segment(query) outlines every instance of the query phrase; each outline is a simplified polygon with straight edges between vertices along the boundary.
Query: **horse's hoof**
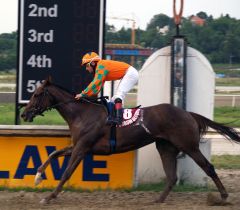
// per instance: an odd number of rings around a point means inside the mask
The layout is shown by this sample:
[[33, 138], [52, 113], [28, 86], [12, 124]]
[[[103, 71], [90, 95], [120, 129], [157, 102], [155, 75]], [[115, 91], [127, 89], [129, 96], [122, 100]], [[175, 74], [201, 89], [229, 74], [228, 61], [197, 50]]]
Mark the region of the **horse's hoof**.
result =
[[43, 204], [48, 204], [50, 202], [46, 200], [48, 199], [45, 198], [41, 200], [40, 203], [40, 204], [45, 205]]
[[157, 199], [153, 202], [158, 203], [164, 203], [164, 199], [158, 198], [160, 199]]
[[207, 200], [208, 207], [209, 206], [222, 206], [229, 205], [231, 204], [227, 201], [227, 197], [221, 198], [219, 197], [218, 193], [208, 193]]
[[226, 201], [229, 195], [227, 194], [229, 193], [225, 193], [221, 195], [222, 200]]
[[39, 185], [42, 181], [43, 180], [41, 176], [41, 173], [39, 172], [38, 171], [35, 177], [35, 186]]

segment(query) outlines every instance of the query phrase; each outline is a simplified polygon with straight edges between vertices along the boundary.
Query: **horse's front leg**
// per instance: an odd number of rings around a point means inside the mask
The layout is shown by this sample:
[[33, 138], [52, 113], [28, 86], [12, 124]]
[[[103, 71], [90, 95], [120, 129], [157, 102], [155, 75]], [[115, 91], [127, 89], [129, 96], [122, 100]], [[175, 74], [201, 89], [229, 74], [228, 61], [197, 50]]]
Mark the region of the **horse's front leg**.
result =
[[78, 144], [77, 144], [73, 147], [71, 156], [66, 169], [63, 174], [59, 183], [55, 190], [48, 196], [40, 201], [40, 203], [44, 204], [49, 202], [52, 199], [57, 197], [57, 195], [61, 192], [62, 188], [65, 183], [71, 176], [81, 161], [89, 150], [86, 150], [81, 143], [82, 142], [78, 142]]
[[51, 160], [57, 158], [61, 156], [69, 156], [71, 155], [73, 146], [68, 146], [70, 147], [66, 147], [60, 150], [57, 150], [51, 153], [46, 161], [38, 168], [37, 173], [35, 177], [35, 184], [36, 186], [41, 183], [42, 179], [42, 175], [49, 164], [50, 164]]

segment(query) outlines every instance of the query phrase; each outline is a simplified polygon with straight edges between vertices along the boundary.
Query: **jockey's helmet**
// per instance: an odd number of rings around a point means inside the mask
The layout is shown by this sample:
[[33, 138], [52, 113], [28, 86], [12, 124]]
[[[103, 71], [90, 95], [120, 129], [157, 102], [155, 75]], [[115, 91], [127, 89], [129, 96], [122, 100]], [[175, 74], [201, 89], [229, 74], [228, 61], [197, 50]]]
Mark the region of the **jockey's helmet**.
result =
[[101, 59], [97, 53], [93, 52], [89, 52], [85, 54], [82, 59], [82, 64], [80, 65], [86, 65], [84, 64], [91, 63], [93, 61], [97, 61], [101, 60]]

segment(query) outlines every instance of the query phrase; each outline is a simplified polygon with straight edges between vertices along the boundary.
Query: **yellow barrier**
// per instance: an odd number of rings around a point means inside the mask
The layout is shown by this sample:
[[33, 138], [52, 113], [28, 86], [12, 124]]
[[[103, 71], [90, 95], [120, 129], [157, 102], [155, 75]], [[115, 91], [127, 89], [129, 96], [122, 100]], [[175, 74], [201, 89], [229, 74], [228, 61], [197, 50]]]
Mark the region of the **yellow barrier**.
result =
[[[50, 153], [57, 149], [60, 149], [69, 145], [71, 141], [69, 136], [67, 135], [44, 136], [30, 130], [26, 133], [21, 132], [21, 134], [13, 130], [12, 132], [8, 130], [7, 134], [0, 133], [0, 185], [8, 187], [34, 187], [34, 178], [38, 168], [47, 158]], [[83, 160], [74, 173], [69, 181], [65, 185], [65, 187], [70, 187], [86, 189], [95, 189], [100, 188], [104, 189], [109, 188], [132, 187], [134, 182], [134, 168], [135, 152], [127, 152], [129, 153], [118, 154], [107, 156], [97, 156], [89, 155]], [[53, 160], [46, 170], [43, 176], [44, 178], [43, 182], [39, 185], [40, 188], [47, 187], [47, 188], [56, 186], [67, 165], [68, 157], [60, 157], [59, 159]]]

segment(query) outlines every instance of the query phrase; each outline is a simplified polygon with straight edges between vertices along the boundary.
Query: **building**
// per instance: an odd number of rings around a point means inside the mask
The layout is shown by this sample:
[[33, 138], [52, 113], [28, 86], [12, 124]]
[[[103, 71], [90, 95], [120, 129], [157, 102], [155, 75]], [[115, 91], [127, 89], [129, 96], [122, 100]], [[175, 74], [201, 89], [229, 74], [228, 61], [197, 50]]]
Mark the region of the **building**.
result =
[[148, 57], [155, 51], [155, 49], [147, 48], [145, 48], [139, 45], [135, 44], [105, 44], [105, 53], [106, 59], [108, 59], [121, 60], [131, 64], [132, 65], [139, 69], [140, 69], [143, 64]]
[[203, 26], [205, 24], [205, 20], [197, 16], [192, 15], [190, 18], [190, 20], [192, 23], [192, 24], [200, 26]]

